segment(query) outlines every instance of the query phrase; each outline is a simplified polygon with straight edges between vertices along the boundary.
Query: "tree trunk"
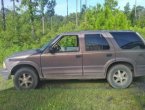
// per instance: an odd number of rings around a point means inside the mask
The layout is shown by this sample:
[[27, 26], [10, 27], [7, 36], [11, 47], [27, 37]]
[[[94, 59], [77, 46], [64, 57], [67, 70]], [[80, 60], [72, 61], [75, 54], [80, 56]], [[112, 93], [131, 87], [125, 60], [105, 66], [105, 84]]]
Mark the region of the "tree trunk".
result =
[[15, 4], [15, 0], [13, 0], [13, 15], [15, 18], [15, 6], [16, 8]]
[[45, 33], [45, 18], [43, 14], [42, 16], [42, 31], [44, 35]]
[[86, 14], [87, 10], [87, 0], [85, 0], [86, 9], [85, 12], [85, 22], [87, 25], [87, 18]]
[[80, 13], [82, 10], [82, 0], [80, 0]]
[[6, 29], [6, 22], [5, 15], [4, 2], [5, 1], [1, 0], [2, 10], [2, 19], [3, 23], [2, 27], [5, 32]]
[[76, 0], [76, 27], [78, 27], [78, 0]]
[[67, 20], [68, 18], [68, 0], [66, 0], [67, 4]]
[[51, 17], [51, 32], [52, 30], [52, 22], [53, 20], [51, 15]]
[[30, 16], [31, 28], [32, 38], [36, 40], [35, 30], [34, 25], [34, 18], [33, 11], [32, 0], [29, 0], [29, 5], [28, 6], [30, 14]]
[[13, 16], [14, 26], [15, 32], [17, 30], [16, 27], [16, 18], [15, 20], [16, 15], [15, 6], [16, 8], [15, 1], [16, 0], [13, 0]]
[[137, 8], [136, 3], [137, 5], [137, 0], [135, 0], [135, 6], [134, 4], [135, 8], [135, 15], [134, 22], [134, 26], [136, 24], [137, 16], [137, 11], [136, 6]]
[[35, 30], [33, 21], [31, 21], [31, 26], [32, 38], [35, 39], [36, 39]]

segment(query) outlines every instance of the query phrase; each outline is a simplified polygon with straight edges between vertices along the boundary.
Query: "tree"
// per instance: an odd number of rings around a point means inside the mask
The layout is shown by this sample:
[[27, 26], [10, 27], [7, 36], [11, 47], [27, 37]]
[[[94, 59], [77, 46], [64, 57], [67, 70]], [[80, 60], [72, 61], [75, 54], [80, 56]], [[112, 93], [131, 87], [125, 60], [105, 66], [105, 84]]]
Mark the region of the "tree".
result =
[[34, 22], [34, 15], [36, 11], [37, 2], [36, 1], [28, 0], [22, 0], [21, 4], [22, 2], [22, 6], [23, 5], [28, 7], [28, 15], [30, 19], [31, 29], [32, 38], [35, 39], [36, 39], [35, 29]]
[[32, 31], [32, 35], [33, 39], [36, 39], [35, 31], [34, 24], [34, 9], [32, 0], [29, 0], [28, 5], [29, 12], [30, 16], [31, 27]]
[[81, 10], [81, 14], [84, 14], [86, 11], [86, 6], [87, 5], [83, 4]]
[[[87, 0], [85, 0], [85, 2], [86, 8], [85, 13], [87, 12]], [[87, 25], [87, 18], [85, 14], [85, 24], [86, 23]]]
[[94, 7], [90, 9], [88, 9], [86, 14], [87, 18], [87, 23], [86, 25], [82, 23], [81, 24], [81, 29], [88, 30], [99, 30], [99, 29], [103, 30], [101, 29], [106, 30], [106, 29], [109, 30], [107, 29], [112, 30], [127, 29], [129, 26], [130, 25], [128, 20], [127, 19], [125, 14], [117, 9], [116, 9], [112, 11], [109, 7], [105, 7], [105, 8], [98, 4], [97, 7]]
[[118, 4], [117, 0], [105, 0], [105, 5], [104, 3], [105, 7], [111, 8], [109, 9], [114, 10], [115, 10], [115, 9]]
[[130, 6], [129, 1], [124, 7], [124, 12], [129, 19], [130, 13]]
[[78, 0], [76, 0], [76, 27], [78, 27]]
[[68, 18], [68, 0], [66, 0], [67, 10], [67, 20]]
[[1, 0], [2, 10], [2, 17], [3, 23], [2, 27], [5, 32], [6, 29], [6, 24], [5, 13], [4, 2], [5, 1]]
[[52, 29], [52, 16], [54, 16], [55, 12], [54, 8], [56, 5], [56, 1], [54, 0], [52, 0], [48, 2], [47, 7], [47, 14], [51, 19], [51, 31]]
[[42, 29], [43, 35], [45, 32], [45, 11], [44, 13], [45, 9], [46, 5], [47, 5], [49, 0], [37, 0], [40, 11], [39, 11], [41, 15], [42, 25]]
[[80, 0], [80, 13], [82, 10], [82, 0]]
[[11, 0], [13, 3], [13, 13], [15, 18], [16, 8], [15, 2], [19, 2], [19, 0]]
[[[141, 13], [141, 11], [142, 13], [145, 8], [142, 6], [134, 6], [132, 10], [131, 11], [130, 18], [132, 25], [136, 25], [136, 22], [140, 19]], [[135, 10], [136, 10], [136, 11], [135, 12]], [[135, 15], [135, 13], [136, 13], [136, 14]]]
[[16, 7], [15, 2], [19, 2], [19, 0], [11, 0], [13, 3], [13, 15], [14, 27], [15, 31], [17, 31], [17, 30], [16, 26], [17, 28], [16, 24], [17, 26], [16, 17]]

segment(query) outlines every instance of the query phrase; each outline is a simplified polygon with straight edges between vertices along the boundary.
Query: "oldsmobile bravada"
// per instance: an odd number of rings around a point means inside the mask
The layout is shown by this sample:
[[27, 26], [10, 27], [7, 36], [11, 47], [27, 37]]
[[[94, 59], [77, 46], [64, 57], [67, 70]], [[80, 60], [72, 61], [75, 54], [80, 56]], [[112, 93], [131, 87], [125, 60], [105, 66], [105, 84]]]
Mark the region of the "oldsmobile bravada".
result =
[[14, 54], [6, 59], [3, 64], [3, 69], [1, 73], [7, 80], [13, 74], [13, 79], [16, 89], [35, 89], [40, 80], [45, 79], [75, 79], [106, 79], [112, 87], [117, 88], [127, 88], [131, 83], [134, 77], [141, 76], [145, 76], [145, 43], [142, 37], [138, 33], [130, 31], [82, 31], [80, 32], [74, 32], [64, 33], [59, 35], [46, 45], [39, 49], [26, 51]]

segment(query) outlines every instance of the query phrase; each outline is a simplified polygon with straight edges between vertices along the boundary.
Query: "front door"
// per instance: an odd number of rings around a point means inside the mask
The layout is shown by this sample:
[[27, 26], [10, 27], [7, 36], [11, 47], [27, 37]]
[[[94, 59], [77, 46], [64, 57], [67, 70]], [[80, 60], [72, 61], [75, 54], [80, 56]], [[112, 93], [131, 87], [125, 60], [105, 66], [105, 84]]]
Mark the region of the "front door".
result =
[[78, 35], [65, 35], [61, 37], [60, 38], [52, 47], [57, 47], [57, 51], [54, 52], [56, 53], [52, 53], [50, 52], [42, 54], [41, 58], [42, 70], [43, 74], [45, 78], [58, 79], [65, 79], [70, 78], [74, 76], [81, 76], [82, 74], [82, 54], [80, 50], [79, 43], [79, 39]]

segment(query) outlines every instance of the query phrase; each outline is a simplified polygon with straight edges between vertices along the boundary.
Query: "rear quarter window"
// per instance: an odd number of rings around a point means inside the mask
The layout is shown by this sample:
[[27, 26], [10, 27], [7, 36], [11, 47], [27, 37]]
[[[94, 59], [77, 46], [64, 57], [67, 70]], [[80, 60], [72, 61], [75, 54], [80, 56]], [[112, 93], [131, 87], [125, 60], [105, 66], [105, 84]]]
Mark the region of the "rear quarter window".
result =
[[140, 37], [134, 32], [111, 32], [110, 34], [112, 35], [114, 39], [117, 43], [121, 49], [145, 49], [145, 47], [144, 43]]

